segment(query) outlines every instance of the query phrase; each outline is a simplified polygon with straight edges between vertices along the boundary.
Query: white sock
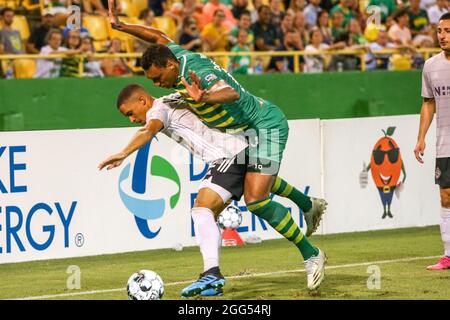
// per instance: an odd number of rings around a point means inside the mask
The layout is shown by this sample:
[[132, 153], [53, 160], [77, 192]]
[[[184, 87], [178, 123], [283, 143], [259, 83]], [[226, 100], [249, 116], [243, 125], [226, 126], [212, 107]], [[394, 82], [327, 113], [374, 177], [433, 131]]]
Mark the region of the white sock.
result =
[[219, 249], [221, 245], [221, 234], [218, 226], [214, 218], [213, 212], [207, 208], [198, 207], [196, 208], [192, 208], [191, 213], [194, 222], [194, 226], [197, 242], [200, 248], [204, 263], [204, 271], [209, 270], [210, 268], [219, 266]]
[[441, 208], [441, 220], [440, 227], [442, 240], [444, 245], [445, 255], [450, 258], [450, 208]]

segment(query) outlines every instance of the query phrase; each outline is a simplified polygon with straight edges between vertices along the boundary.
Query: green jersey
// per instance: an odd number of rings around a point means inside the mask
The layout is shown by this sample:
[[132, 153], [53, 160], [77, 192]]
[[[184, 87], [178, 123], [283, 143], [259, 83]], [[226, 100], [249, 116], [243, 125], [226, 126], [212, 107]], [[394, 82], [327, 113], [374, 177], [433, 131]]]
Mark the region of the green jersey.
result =
[[[181, 94], [188, 103], [190, 108], [198, 117], [203, 122], [210, 127], [226, 129], [238, 129], [242, 130], [255, 125], [259, 119], [264, 100], [251, 94], [242, 87], [228, 72], [204, 55], [189, 51], [174, 43], [170, 43], [167, 45], [174, 54], [180, 63], [179, 74], [175, 90]], [[203, 89], [209, 89], [220, 80], [224, 81], [240, 94], [240, 99], [230, 103], [216, 104], [200, 103], [191, 98], [181, 80], [183, 76], [190, 84], [191, 82], [189, 71], [194, 71], [200, 79]]]
[[[252, 142], [246, 152], [250, 160], [248, 170], [276, 175], [278, 171], [286, 144], [289, 130], [287, 119], [281, 110], [275, 105], [261, 98], [254, 96], [247, 91], [226, 71], [206, 56], [186, 50], [174, 43], [169, 43], [168, 46], [180, 63], [180, 69], [175, 90], [180, 93], [184, 100], [201, 121], [210, 127], [238, 131], [249, 129], [246, 133]], [[194, 71], [199, 78], [203, 89], [209, 89], [220, 80], [224, 81], [236, 91], [240, 96], [239, 100], [229, 103], [216, 104], [200, 103], [191, 98], [181, 80], [183, 76], [190, 84], [192, 82], [189, 75], [189, 71]]]

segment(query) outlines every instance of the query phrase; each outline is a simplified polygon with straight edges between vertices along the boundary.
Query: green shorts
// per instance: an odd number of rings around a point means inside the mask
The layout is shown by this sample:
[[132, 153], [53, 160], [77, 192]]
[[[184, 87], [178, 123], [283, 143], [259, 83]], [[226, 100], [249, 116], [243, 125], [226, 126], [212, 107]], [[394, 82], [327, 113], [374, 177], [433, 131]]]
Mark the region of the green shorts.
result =
[[277, 175], [279, 170], [285, 147], [287, 142], [289, 131], [288, 121], [286, 117], [279, 107], [265, 100], [262, 105], [260, 114], [252, 124], [250, 128], [246, 130], [249, 146], [247, 150], [248, 160], [247, 172], [258, 172], [271, 175]]

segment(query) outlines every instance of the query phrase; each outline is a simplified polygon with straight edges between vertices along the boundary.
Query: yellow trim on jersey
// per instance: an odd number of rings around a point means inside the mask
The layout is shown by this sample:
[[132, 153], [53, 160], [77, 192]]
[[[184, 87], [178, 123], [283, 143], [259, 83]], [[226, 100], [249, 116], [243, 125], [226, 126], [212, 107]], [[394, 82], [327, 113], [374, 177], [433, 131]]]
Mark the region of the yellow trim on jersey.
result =
[[219, 113], [209, 118], [202, 117], [203, 120], [207, 122], [212, 122], [219, 119], [227, 114], [227, 112], [228, 111], [224, 110]]
[[193, 99], [194, 102], [194, 103], [193, 103], [186, 99], [187, 102], [190, 107], [194, 108], [198, 108], [203, 106], [206, 104], [203, 102], [195, 103], [195, 99], [194, 101]]
[[194, 106], [191, 105], [189, 106], [194, 107], [193, 111], [197, 114], [201, 115], [206, 114], [213, 111], [217, 109], [222, 105], [220, 104], [216, 104], [212, 106], [205, 109], [201, 111], [196, 110]]
[[231, 115], [226, 121], [219, 124], [214, 127], [219, 127], [219, 128], [228, 126], [230, 124], [235, 120]]

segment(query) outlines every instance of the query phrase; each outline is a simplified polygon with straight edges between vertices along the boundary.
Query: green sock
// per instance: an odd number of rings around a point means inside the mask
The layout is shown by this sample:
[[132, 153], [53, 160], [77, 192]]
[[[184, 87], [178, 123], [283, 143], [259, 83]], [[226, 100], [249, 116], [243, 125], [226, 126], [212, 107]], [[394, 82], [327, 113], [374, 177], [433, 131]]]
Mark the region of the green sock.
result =
[[247, 204], [247, 209], [257, 216], [265, 220], [276, 230], [287, 239], [292, 242], [293, 242], [300, 251], [305, 261], [312, 256], [318, 254], [318, 249], [311, 244], [301, 231], [292, 218], [289, 210], [282, 205], [268, 198], [267, 199]]
[[291, 185], [281, 178], [277, 176], [271, 191], [272, 193], [282, 197], [287, 197], [292, 201], [304, 212], [308, 212], [312, 207], [312, 203], [310, 198]]

